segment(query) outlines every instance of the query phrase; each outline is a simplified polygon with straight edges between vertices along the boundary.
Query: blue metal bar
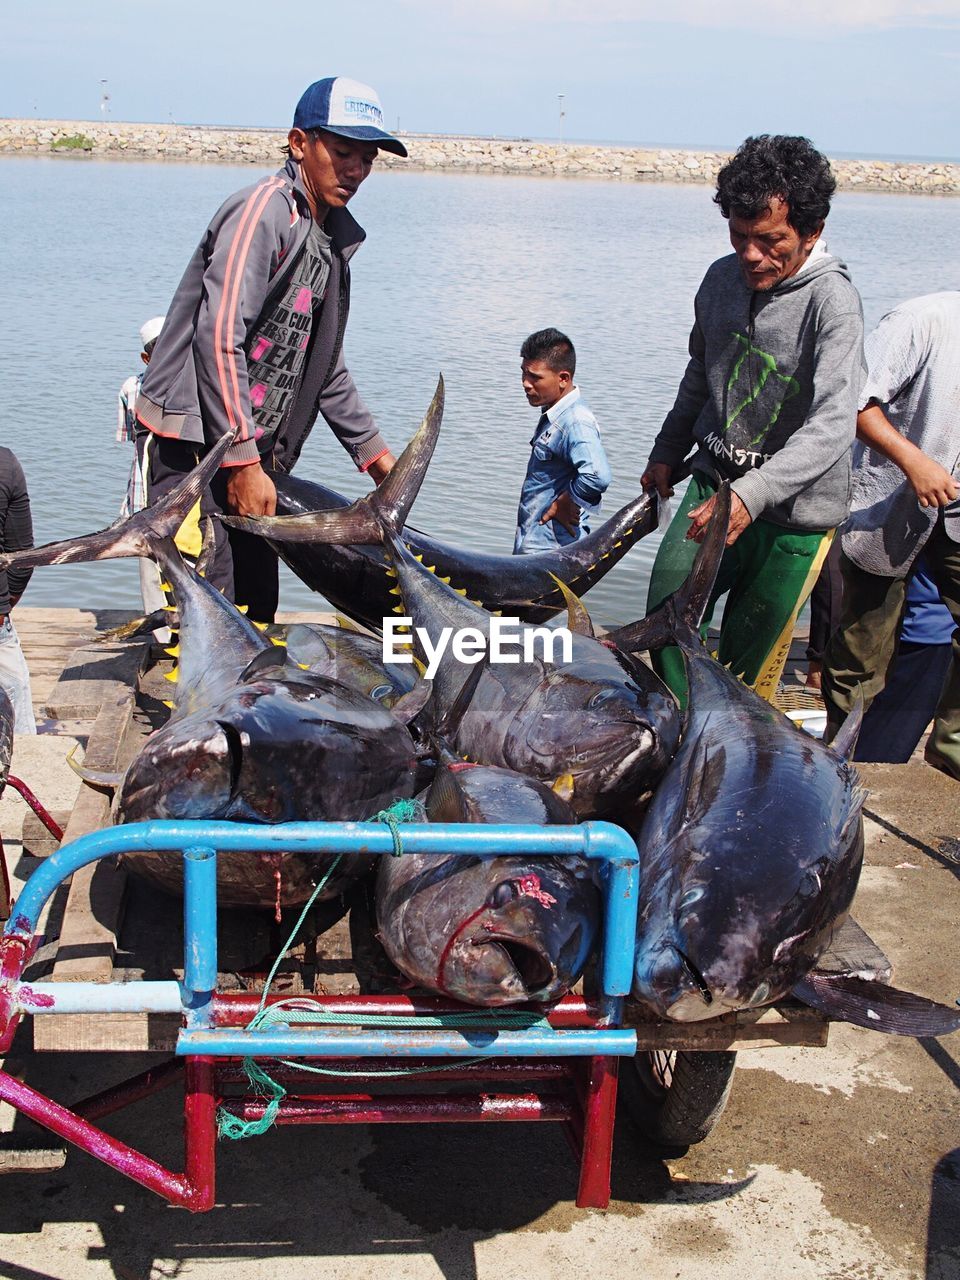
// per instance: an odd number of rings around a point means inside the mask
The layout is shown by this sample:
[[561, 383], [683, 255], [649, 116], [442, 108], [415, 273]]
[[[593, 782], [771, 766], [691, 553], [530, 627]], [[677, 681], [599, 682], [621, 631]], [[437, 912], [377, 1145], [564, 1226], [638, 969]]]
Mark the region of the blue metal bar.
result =
[[181, 1030], [177, 1045], [176, 1054], [266, 1058], [277, 1057], [311, 1058], [376, 1057], [504, 1057], [633, 1056], [638, 1048], [636, 1031], [623, 1029], [554, 1031], [550, 1030], [499, 1031], [488, 1029], [390, 1031], [381, 1029], [367, 1031], [275, 1026], [268, 1030], [246, 1031], [241, 1029], [203, 1030]]
[[216, 849], [195, 844], [184, 850], [184, 961], [183, 998], [192, 1025], [208, 1025], [210, 1002], [217, 987], [218, 976], [217, 959], [217, 944]]
[[182, 1013], [184, 999], [180, 984], [174, 980], [160, 981], [133, 980], [128, 982], [101, 983], [97, 982], [36, 982], [19, 984], [16, 994], [16, 1004], [19, 1011], [33, 1015], [79, 1013]]
[[[192, 1030], [204, 1025], [210, 994], [216, 987], [216, 850], [255, 853], [278, 851], [381, 855], [393, 852], [393, 834], [381, 823], [294, 823], [275, 826], [209, 821], [153, 821], [115, 827], [89, 834], [54, 852], [36, 869], [21, 892], [3, 935], [28, 945], [34, 934], [42, 907], [60, 883], [78, 869], [103, 857], [129, 852], [180, 851], [185, 853], [185, 1002]], [[538, 827], [510, 825], [405, 824], [402, 830], [404, 850], [415, 854], [462, 854], [485, 858], [509, 855], [555, 857], [578, 855], [599, 862], [604, 883], [605, 914], [601, 982], [605, 995], [615, 997], [626, 995], [631, 987], [637, 911], [638, 853], [634, 842], [622, 829], [604, 822], [590, 822], [572, 827]], [[619, 1020], [619, 1007], [614, 1003], [610, 1021]]]

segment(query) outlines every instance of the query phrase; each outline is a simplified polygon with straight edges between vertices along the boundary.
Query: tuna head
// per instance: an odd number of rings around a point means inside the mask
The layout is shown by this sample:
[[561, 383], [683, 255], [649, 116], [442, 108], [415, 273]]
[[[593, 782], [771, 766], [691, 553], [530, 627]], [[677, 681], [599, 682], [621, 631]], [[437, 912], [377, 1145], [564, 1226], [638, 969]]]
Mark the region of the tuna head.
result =
[[[648, 818], [641, 833], [641, 911], [632, 995], [662, 1017], [691, 1022], [775, 1002], [815, 966], [849, 908], [858, 880], [863, 850], [860, 792], [856, 785], [841, 785], [825, 808], [813, 777], [808, 792], [793, 791], [785, 772], [782, 805], [756, 808], [751, 799], [761, 800], [761, 790], [733, 795], [723, 793], [723, 751], [717, 751], [702, 781], [709, 793], [717, 782], [707, 811], [685, 813], [683, 823], [671, 833]], [[846, 764], [824, 760], [827, 770], [848, 772]], [[812, 749], [826, 755], [819, 743]], [[807, 745], [798, 740], [801, 754]]]
[[[151, 737], [129, 768], [115, 799], [115, 817], [120, 823], [157, 818], [204, 818], [266, 823], [309, 820], [363, 820], [413, 792], [417, 757], [409, 731], [384, 708], [355, 690], [323, 677], [300, 673], [297, 678], [251, 678], [238, 685], [212, 708], [173, 720]], [[224, 905], [293, 905], [304, 902], [315, 884], [333, 865], [328, 855], [271, 855], [267, 858], [222, 854], [218, 862], [219, 901]], [[170, 891], [178, 893], [183, 879], [179, 855], [133, 855], [136, 868]], [[368, 859], [352, 858], [338, 862], [335, 876], [326, 881], [322, 897], [331, 897], [370, 866]]]
[[528, 1002], [551, 1002], [569, 990], [581, 973], [595, 941], [599, 923], [599, 894], [584, 864], [574, 859], [526, 860], [520, 858], [423, 860], [406, 857], [384, 860], [378, 877], [377, 910], [383, 944], [389, 956], [412, 980], [432, 990], [475, 1005], [496, 1006]]
[[299, 820], [364, 819], [393, 800], [411, 795], [416, 763], [414, 745], [407, 730], [381, 705], [330, 678], [303, 673], [295, 678], [254, 678], [239, 684], [210, 709], [172, 721], [152, 736], [128, 771], [117, 798], [125, 822], [142, 817], [204, 817], [275, 823]]
[[575, 674], [560, 667], [546, 668], [543, 678], [514, 713], [504, 740], [503, 754], [507, 764], [551, 782], [560, 780], [559, 789], [579, 817], [615, 816], [657, 785], [678, 745], [679, 719], [675, 700], [651, 671], [648, 679], [609, 672], [581, 661]]

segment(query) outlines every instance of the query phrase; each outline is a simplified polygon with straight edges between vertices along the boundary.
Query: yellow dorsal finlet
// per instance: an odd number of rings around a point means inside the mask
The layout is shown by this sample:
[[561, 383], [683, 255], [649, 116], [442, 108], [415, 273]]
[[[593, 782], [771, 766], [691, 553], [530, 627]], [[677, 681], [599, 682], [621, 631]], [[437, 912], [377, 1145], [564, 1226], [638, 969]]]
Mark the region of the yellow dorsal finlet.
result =
[[574, 792], [574, 778], [572, 774], [568, 773], [559, 776], [554, 782], [551, 788], [558, 797], [569, 802], [573, 798]]

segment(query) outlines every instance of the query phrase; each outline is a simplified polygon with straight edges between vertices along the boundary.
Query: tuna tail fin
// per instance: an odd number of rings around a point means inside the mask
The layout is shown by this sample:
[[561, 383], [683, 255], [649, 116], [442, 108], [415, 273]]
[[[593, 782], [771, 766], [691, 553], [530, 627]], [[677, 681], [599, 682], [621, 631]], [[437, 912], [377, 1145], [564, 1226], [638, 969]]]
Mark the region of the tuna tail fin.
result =
[[156, 559], [162, 543], [169, 544], [217, 470], [223, 457], [233, 440], [232, 436], [225, 436], [209, 450], [200, 463], [176, 488], [153, 504], [125, 520], [120, 520], [99, 532], [6, 555], [0, 556], [0, 569], [14, 565], [25, 568], [47, 565], [130, 557], [148, 557]]
[[792, 994], [804, 1003], [835, 1019], [849, 1022], [862, 1027], [890, 1034], [918, 1037], [939, 1037], [960, 1029], [960, 1010], [878, 982], [849, 975], [830, 975], [813, 971], [793, 987]]
[[376, 544], [382, 542], [382, 526], [398, 529], [402, 528], [420, 488], [437, 442], [444, 406], [444, 382], [441, 374], [430, 406], [418, 430], [406, 447], [391, 472], [372, 493], [341, 509], [312, 512], [291, 516], [256, 517], [222, 516], [222, 521], [231, 526], [280, 542], [316, 542], [342, 544]]
[[830, 743], [830, 748], [845, 761], [851, 760], [854, 752], [864, 716], [864, 703], [862, 688], [858, 685], [854, 694], [853, 705], [842, 725]]
[[118, 788], [124, 776], [122, 772], [110, 772], [87, 769], [74, 758], [78, 747], [74, 746], [66, 757], [66, 763], [84, 782], [92, 788], [105, 791], [112, 791]]
[[126, 623], [98, 634], [95, 639], [95, 643], [112, 642], [121, 641], [147, 635], [161, 628], [176, 627], [179, 619], [173, 615], [178, 613], [175, 606], [172, 614], [166, 605], [146, 615], [131, 619]]
[[685, 582], [649, 616], [608, 633], [604, 640], [627, 652], [636, 652], [664, 647], [682, 638], [688, 644], [699, 644], [698, 630], [715, 584], [725, 547], [730, 515], [730, 489], [728, 484], [722, 484], [717, 493], [714, 509], [690, 572]]

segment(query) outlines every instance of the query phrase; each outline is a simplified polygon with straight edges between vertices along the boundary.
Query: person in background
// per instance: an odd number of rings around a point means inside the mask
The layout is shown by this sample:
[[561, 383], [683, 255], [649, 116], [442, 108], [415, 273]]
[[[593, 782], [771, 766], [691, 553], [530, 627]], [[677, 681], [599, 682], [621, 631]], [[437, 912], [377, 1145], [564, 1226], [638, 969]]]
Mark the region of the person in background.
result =
[[[854, 485], [851, 517], [842, 532], [841, 570], [844, 582], [841, 624], [830, 639], [825, 656], [823, 690], [827, 713], [827, 739], [833, 736], [861, 690], [867, 709], [884, 685], [894, 657], [907, 586], [922, 550], [930, 577], [957, 627], [960, 623], [960, 291], [947, 291], [912, 299], [887, 314], [865, 342], [869, 374], [861, 395], [853, 476]], [[960, 781], [960, 632], [954, 632], [950, 667], [923, 756], [928, 763]]]
[[[16, 733], [35, 734], [37, 730], [32, 703], [29, 672], [11, 614], [29, 581], [32, 571], [13, 568], [0, 572], [0, 685], [9, 696], [14, 712]], [[23, 470], [17, 458], [9, 448], [0, 447], [0, 551], [6, 553], [28, 549], [34, 545], [29, 495]]]
[[[718, 659], [763, 697], [774, 698], [797, 618], [849, 506], [850, 463], [862, 366], [862, 309], [844, 263], [827, 252], [822, 233], [836, 184], [827, 159], [803, 137], [761, 135], [747, 139], [718, 175], [715, 199], [728, 223], [733, 253], [711, 265], [698, 291], [687, 366], [674, 405], [655, 440], [640, 484], [671, 496], [670, 475], [694, 446], [691, 483], [658, 551], [649, 587], [648, 613], [685, 581], [713, 509], [719, 483], [730, 481], [732, 509], [727, 544], [705, 625], [719, 596], [729, 591], [720, 630]], [[656, 669], [683, 703], [687, 683], [679, 651], [674, 646], [654, 655]]]
[[522, 386], [529, 404], [540, 411], [519, 503], [514, 554], [551, 550], [589, 534], [589, 516], [599, 511], [600, 501], [612, 478], [596, 420], [582, 399], [574, 380], [577, 357], [571, 339], [553, 327], [531, 334], [521, 346]]
[[909, 760], [935, 715], [951, 663], [953, 634], [957, 626], [927, 571], [922, 554], [915, 563], [913, 573], [906, 586], [904, 612], [895, 655], [884, 686], [866, 712], [854, 755], [854, 760], [868, 762], [905, 763]]
[[[350, 262], [365, 235], [346, 207], [370, 173], [380, 148], [405, 156], [404, 144], [383, 130], [383, 112], [373, 88], [340, 76], [310, 84], [299, 100], [288, 136], [288, 158], [283, 170], [229, 197], [206, 228], [173, 298], [137, 400], [136, 415], [141, 432], [155, 437], [148, 465], [148, 497], [152, 501], [176, 485], [207, 449], [227, 435], [233, 442], [200, 505], [202, 516], [226, 512], [247, 516], [274, 515], [277, 496], [271, 472], [292, 470], [316, 418], [321, 415], [357, 465], [379, 484], [396, 461], [346, 368], [342, 349], [350, 296]], [[207, 577], [256, 621], [272, 622], [278, 603], [278, 557], [264, 540], [214, 522], [216, 543]], [[199, 522], [188, 519], [177, 536], [182, 551], [196, 558], [201, 544]]]
[[[127, 378], [121, 386], [118, 397], [118, 419], [116, 437], [118, 442], [135, 442], [137, 437], [136, 416], [136, 405], [145, 370]], [[121, 517], [125, 518], [145, 507], [146, 473], [149, 460], [149, 440], [145, 438], [142, 450], [136, 450], [130, 473], [126, 495], [121, 510]], [[155, 562], [142, 557], [139, 561], [141, 591], [144, 611], [148, 615], [162, 608], [167, 603], [161, 588], [161, 576]], [[156, 316], [144, 323], [139, 331], [142, 346], [140, 358], [145, 366], [149, 365], [152, 354], [165, 320], [165, 316]], [[160, 643], [170, 643], [170, 629], [163, 628], [153, 633]]]

